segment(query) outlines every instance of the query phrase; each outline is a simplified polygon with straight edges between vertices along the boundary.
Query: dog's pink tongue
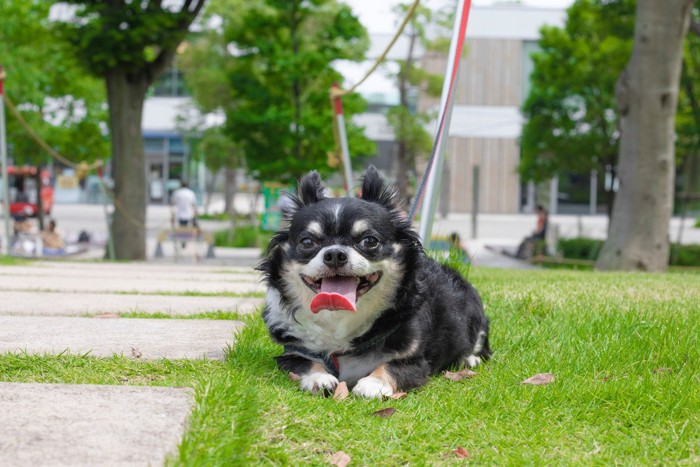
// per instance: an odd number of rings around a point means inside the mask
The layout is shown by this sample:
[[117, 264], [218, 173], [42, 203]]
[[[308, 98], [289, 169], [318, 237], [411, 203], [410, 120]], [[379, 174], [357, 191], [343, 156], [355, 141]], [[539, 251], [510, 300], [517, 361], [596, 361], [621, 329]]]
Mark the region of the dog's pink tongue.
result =
[[311, 311], [315, 314], [324, 309], [333, 311], [338, 310], [356, 311], [355, 303], [356, 301], [356, 293], [357, 281], [355, 277], [333, 277], [331, 278], [323, 278], [321, 286], [321, 292], [317, 294], [310, 304]]

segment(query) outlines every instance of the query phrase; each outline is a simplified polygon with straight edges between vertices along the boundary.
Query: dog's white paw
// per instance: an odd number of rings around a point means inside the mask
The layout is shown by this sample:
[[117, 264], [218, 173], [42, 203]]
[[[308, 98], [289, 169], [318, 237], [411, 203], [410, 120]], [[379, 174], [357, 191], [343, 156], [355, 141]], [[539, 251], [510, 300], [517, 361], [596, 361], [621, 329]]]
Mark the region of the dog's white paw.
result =
[[353, 389], [353, 395], [369, 398], [375, 398], [390, 397], [393, 393], [393, 389], [376, 377], [368, 376], [367, 377], [361, 378]]
[[308, 391], [314, 394], [319, 393], [317, 392], [327, 390], [332, 392], [335, 389], [339, 382], [337, 378], [330, 374], [322, 372], [314, 372], [310, 374], [302, 376], [300, 383], [302, 390]]
[[465, 358], [465, 362], [468, 367], [470, 368], [474, 368], [479, 365], [481, 361], [480, 357], [473, 355], [469, 355], [469, 356]]

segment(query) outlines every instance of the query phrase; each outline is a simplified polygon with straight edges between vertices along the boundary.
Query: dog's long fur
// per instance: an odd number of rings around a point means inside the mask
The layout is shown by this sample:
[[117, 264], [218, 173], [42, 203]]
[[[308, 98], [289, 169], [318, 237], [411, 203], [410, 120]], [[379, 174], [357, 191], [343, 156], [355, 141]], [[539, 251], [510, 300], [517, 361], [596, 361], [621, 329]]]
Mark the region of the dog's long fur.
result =
[[[471, 285], [455, 271], [427, 257], [416, 233], [400, 211], [395, 190], [390, 189], [376, 170], [371, 166], [364, 175], [361, 198], [326, 198], [320, 176], [313, 171], [301, 180], [297, 194], [291, 197], [294, 206], [284, 214], [286, 227], [274, 236], [258, 269], [263, 272], [268, 289], [263, 317], [274, 340], [285, 346], [285, 353], [276, 359], [280, 368], [301, 375], [301, 388], [315, 393], [332, 391], [340, 380], [346, 381], [356, 395], [367, 397], [380, 397], [422, 386], [430, 375], [453, 366], [466, 365], [473, 366], [490, 356], [488, 337], [489, 326], [479, 295]], [[368, 290], [357, 298], [355, 312], [344, 310], [323, 310], [316, 315], [309, 310], [317, 291], [309, 281], [336, 275], [361, 277], [358, 288], [370, 286]], [[340, 250], [348, 262], [336, 268], [323, 259]]]

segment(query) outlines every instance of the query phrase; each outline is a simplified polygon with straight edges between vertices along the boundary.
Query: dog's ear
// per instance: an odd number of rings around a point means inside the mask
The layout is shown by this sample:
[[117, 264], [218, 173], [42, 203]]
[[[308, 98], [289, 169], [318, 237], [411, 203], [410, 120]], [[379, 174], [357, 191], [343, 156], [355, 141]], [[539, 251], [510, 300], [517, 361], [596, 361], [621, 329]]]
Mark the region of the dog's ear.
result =
[[303, 205], [308, 205], [316, 203], [325, 197], [324, 192], [325, 188], [322, 183], [320, 175], [315, 171], [311, 171], [301, 179], [298, 189], [298, 197], [302, 204]]
[[367, 201], [374, 202], [381, 204], [390, 210], [396, 209], [399, 204], [398, 194], [396, 190], [386, 184], [385, 180], [373, 165], [370, 165], [364, 173], [362, 187], [362, 194], [361, 198]]
[[366, 169], [363, 178], [361, 198], [367, 201], [377, 202], [385, 188], [386, 183], [384, 179], [373, 165], [371, 165]]

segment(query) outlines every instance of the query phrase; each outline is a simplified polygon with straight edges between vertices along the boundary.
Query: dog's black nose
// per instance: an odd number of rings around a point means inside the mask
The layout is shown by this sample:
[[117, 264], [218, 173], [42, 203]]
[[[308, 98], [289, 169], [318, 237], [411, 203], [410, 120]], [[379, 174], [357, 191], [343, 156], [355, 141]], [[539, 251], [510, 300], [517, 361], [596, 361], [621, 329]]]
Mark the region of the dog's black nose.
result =
[[323, 258], [324, 264], [329, 267], [333, 268], [337, 268], [345, 265], [348, 261], [348, 257], [345, 251], [341, 249], [329, 249], [324, 253]]

